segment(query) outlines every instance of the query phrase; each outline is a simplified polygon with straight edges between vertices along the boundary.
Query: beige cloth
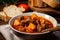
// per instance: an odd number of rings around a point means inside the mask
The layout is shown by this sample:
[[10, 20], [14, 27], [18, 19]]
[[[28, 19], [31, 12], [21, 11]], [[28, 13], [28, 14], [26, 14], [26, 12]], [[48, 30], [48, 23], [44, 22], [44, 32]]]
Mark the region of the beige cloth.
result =
[[16, 36], [11, 30], [8, 24], [6, 25], [0, 25], [0, 31], [5, 38], [7, 40], [22, 40], [22, 39]]

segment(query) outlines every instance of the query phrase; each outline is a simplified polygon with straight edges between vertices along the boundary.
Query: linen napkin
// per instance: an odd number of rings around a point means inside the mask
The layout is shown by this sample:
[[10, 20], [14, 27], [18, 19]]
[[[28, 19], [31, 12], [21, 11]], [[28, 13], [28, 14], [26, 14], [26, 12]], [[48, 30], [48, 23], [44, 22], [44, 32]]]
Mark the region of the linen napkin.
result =
[[22, 40], [22, 39], [16, 36], [12, 31], [11, 29], [10, 31], [10, 28], [8, 24], [6, 25], [1, 25], [0, 27], [0, 31], [5, 38], [7, 40]]

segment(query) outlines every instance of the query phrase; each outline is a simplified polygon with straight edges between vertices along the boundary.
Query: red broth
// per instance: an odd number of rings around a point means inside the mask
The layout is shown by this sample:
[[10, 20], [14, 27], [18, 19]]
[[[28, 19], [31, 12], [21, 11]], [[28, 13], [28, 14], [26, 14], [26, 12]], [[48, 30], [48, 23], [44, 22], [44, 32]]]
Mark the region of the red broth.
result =
[[42, 17], [38, 17], [38, 16], [34, 14], [30, 16], [25, 16], [17, 17], [14, 21], [12, 27], [13, 25], [13, 28], [21, 32], [23, 32], [34, 33], [37, 32], [38, 33], [43, 31], [44, 30], [48, 29], [53, 28], [53, 26], [52, 22]]

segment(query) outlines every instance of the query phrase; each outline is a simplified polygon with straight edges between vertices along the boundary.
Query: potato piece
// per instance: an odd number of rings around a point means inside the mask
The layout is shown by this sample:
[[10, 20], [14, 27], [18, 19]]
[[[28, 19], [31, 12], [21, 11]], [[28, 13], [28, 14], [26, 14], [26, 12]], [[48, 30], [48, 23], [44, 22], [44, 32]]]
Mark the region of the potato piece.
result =
[[14, 26], [16, 26], [20, 24], [20, 23], [18, 19], [15, 19], [14, 24]]
[[31, 17], [31, 19], [38, 19], [38, 16], [36, 14], [32, 14]]
[[33, 30], [37, 27], [32, 23], [31, 22], [27, 28], [26, 32], [33, 32]]

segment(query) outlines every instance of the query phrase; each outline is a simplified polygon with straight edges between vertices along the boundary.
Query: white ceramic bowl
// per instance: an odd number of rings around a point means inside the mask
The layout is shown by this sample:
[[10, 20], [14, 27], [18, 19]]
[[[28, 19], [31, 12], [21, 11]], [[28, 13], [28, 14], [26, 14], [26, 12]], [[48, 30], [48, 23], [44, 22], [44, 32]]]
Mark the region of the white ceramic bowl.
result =
[[31, 33], [21, 32], [13, 28], [12, 25], [15, 19], [19, 16], [31, 16], [32, 14], [33, 13], [37, 14], [36, 15], [44, 17], [46, 19], [50, 20], [55, 28], [56, 26], [57, 28], [57, 23], [56, 19], [49, 15], [43, 13], [33, 12], [29, 12], [30, 13], [26, 13], [18, 15], [10, 19], [9, 24], [12, 30], [19, 33], [32, 35], [43, 34], [51, 32], [49, 31], [41, 33]]

